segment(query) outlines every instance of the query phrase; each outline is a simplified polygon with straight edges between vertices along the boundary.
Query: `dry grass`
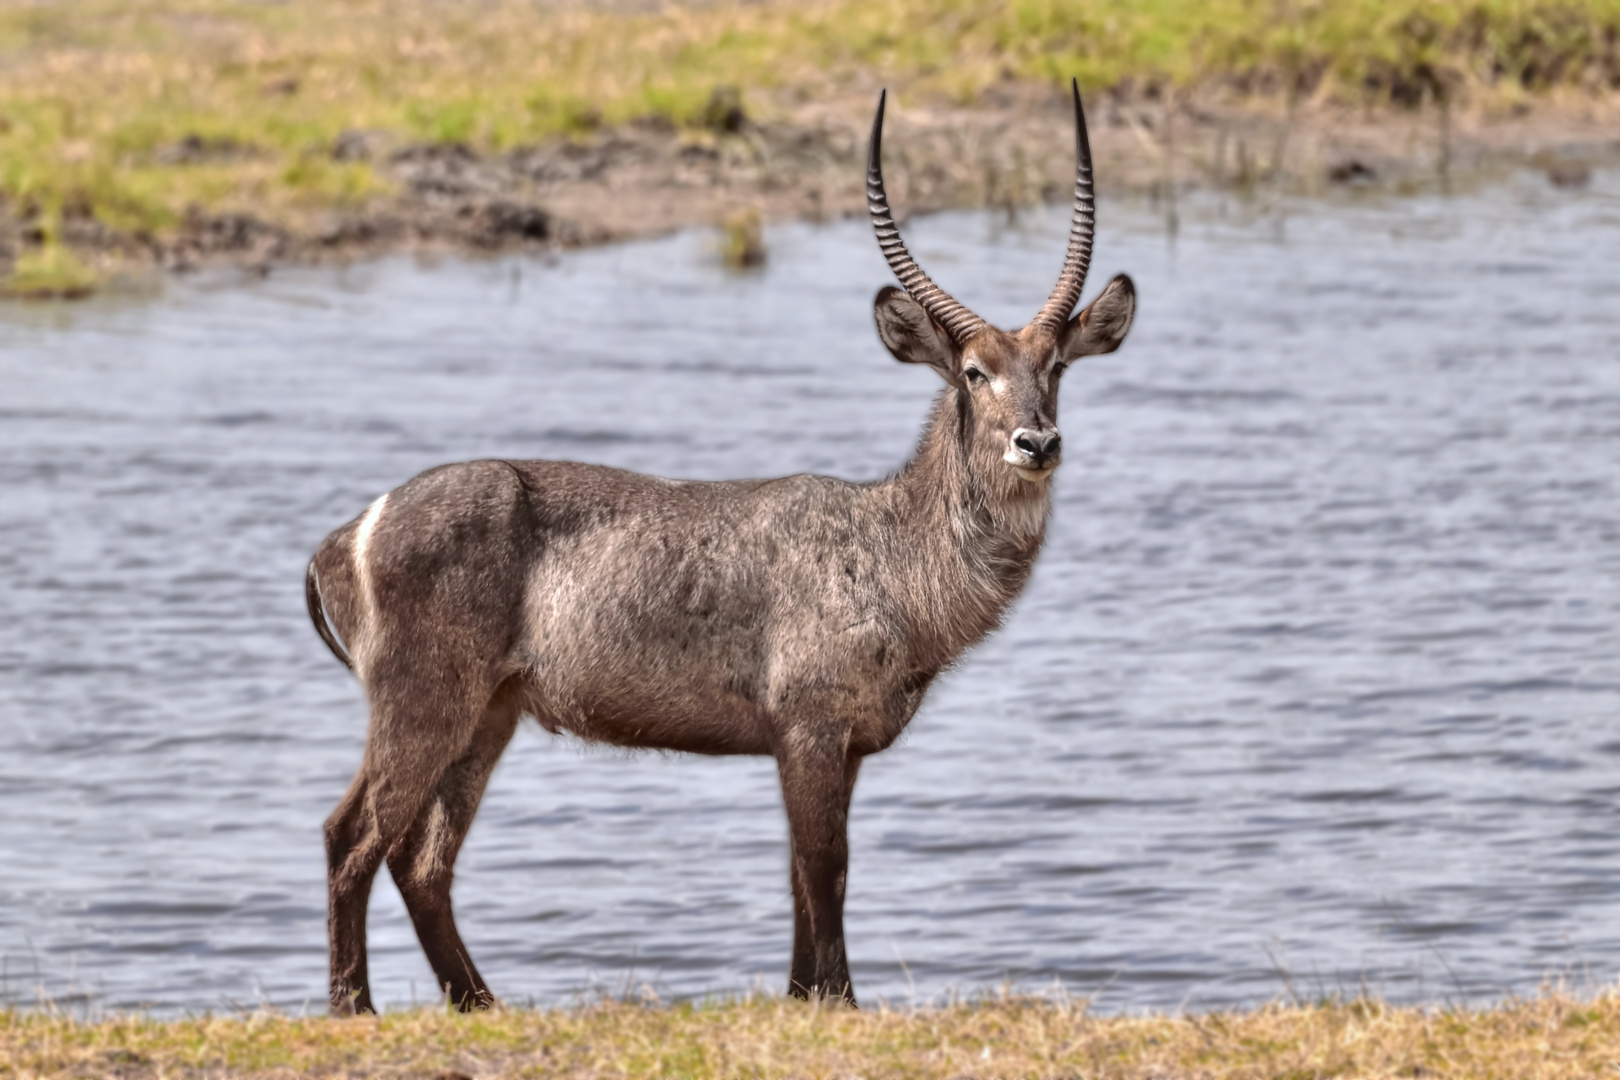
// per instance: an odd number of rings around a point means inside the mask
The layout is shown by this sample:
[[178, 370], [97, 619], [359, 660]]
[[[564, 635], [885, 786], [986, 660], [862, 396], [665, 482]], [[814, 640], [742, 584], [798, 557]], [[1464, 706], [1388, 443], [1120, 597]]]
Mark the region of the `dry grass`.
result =
[[427, 1009], [345, 1021], [272, 1015], [159, 1021], [126, 1017], [90, 1023], [41, 1012], [0, 1012], [0, 1076], [23, 1078], [119, 1076], [428, 1076], [699, 1077], [787, 1076], [1244, 1078], [1511, 1077], [1520, 1080], [1608, 1076], [1620, 1068], [1620, 996], [1606, 994], [1590, 1000], [1551, 993], [1482, 1010], [1396, 1008], [1371, 1000], [1184, 1016], [1096, 1017], [1077, 1004], [1011, 997], [934, 1009], [848, 1011], [771, 998], [661, 1009], [614, 1003], [569, 1010], [500, 1010], [467, 1018]]

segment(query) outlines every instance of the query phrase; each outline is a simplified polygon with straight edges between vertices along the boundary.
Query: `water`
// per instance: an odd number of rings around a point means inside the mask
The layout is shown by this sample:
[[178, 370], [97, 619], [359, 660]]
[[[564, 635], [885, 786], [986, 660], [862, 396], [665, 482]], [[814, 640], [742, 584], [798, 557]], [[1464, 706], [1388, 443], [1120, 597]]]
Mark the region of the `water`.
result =
[[[1011, 984], [1094, 996], [1097, 1009], [1202, 1008], [1370, 989], [1398, 1000], [1483, 1000], [1561, 977], [1583, 987], [1612, 981], [1620, 967], [1620, 490], [1620, 178], [1609, 172], [1587, 193], [1554, 195], [1530, 177], [1449, 199], [1187, 207], [1174, 245], [1149, 210], [1105, 203], [1091, 294], [1116, 269], [1135, 274], [1142, 308], [1126, 349], [1067, 375], [1056, 517], [1036, 576], [1005, 628], [937, 687], [903, 742], [864, 767], [854, 802], [848, 930], [857, 990], [901, 1004]], [[304, 560], [324, 534], [424, 466], [477, 456], [570, 457], [693, 478], [817, 471], [874, 479], [904, 460], [936, 385], [934, 374], [894, 363], [875, 341], [868, 305], [887, 275], [864, 223], [778, 229], [762, 276], [724, 275], [700, 235], [527, 261], [411, 263], [173, 283], [160, 298], [0, 310], [0, 985], [8, 998], [170, 1011], [324, 1004], [324, 867], [319, 828], [358, 764], [365, 718], [360, 692], [311, 632], [301, 598]], [[456, 895], [463, 932], [494, 989], [509, 1000], [552, 1004], [646, 988], [665, 998], [783, 988], [791, 929], [782, 821], [771, 763], [589, 750], [527, 724], [506, 755], [460, 862]], [[940, 281], [991, 321], [1021, 324], [1047, 295], [1061, 258], [1064, 219], [1059, 212], [1019, 223], [973, 214], [914, 221], [907, 235]], [[373, 897], [372, 972], [380, 1001], [430, 1000], [434, 983], [386, 874]]]

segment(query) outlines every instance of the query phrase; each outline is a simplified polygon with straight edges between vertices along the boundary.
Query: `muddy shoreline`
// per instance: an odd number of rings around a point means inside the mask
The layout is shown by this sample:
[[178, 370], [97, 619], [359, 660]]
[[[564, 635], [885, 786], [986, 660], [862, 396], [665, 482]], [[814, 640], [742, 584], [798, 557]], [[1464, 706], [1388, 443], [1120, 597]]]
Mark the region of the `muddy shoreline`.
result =
[[[820, 220], [864, 213], [863, 171], [870, 102], [853, 99], [777, 110], [758, 118], [723, 108], [708, 129], [680, 129], [655, 119], [500, 153], [481, 153], [464, 144], [403, 144], [384, 132], [348, 131], [327, 150], [336, 161], [367, 161], [392, 192], [363, 205], [285, 220], [196, 208], [167, 236], [122, 233], [64, 207], [60, 240], [108, 279], [234, 266], [264, 274], [278, 266], [352, 261], [405, 251], [475, 254], [568, 248], [655, 236], [684, 228], [722, 226], [729, 216], [756, 214], [765, 221]], [[1593, 170], [1620, 164], [1620, 96], [1574, 96], [1506, 110], [1368, 109], [1203, 95], [1157, 98], [1097, 93], [1087, 107], [1101, 191], [1158, 195], [1212, 188], [1309, 195], [1345, 187], [1407, 192], [1441, 189], [1503, 168], [1536, 167], [1557, 187], [1584, 188]], [[969, 108], [890, 108], [885, 168], [892, 200], [901, 215], [1067, 201], [1072, 183], [1072, 121], [1064, 96], [1048, 88], [1013, 85]], [[0, 263], [42, 240], [37, 221], [11, 216], [0, 222]], [[203, 163], [221, 150], [199, 140], [176, 149]]]

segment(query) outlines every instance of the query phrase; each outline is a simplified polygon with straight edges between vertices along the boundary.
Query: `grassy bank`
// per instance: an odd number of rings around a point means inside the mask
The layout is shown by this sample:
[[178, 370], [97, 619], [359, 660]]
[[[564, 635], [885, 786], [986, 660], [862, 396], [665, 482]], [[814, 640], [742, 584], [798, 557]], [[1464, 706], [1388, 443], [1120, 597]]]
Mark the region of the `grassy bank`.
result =
[[1620, 0], [878, 0], [816, 0], [659, 6], [655, 13], [515, 0], [13, 0], [0, 7], [0, 198], [20, 229], [0, 260], [40, 247], [33, 264], [76, 272], [55, 236], [92, 244], [109, 232], [136, 241], [173, 233], [198, 213], [244, 213], [299, 229], [317, 215], [389, 199], [394, 184], [362, 150], [367, 136], [386, 136], [394, 144], [461, 144], [488, 154], [641, 119], [692, 130], [727, 126], [728, 102], [761, 116], [857, 92], [864, 103], [879, 82], [898, 89], [900, 100], [967, 105], [1014, 82], [1059, 83], [1076, 74], [1084, 86], [1155, 95], [1166, 88], [1216, 85], [1237, 93], [1415, 106], [1441, 98], [1511, 105], [1557, 90], [1610, 95], [1620, 84]]
[[17, 1077], [466, 1076], [667, 1077], [671, 1076], [1082, 1077], [1181, 1078], [1513, 1077], [1521, 1080], [1612, 1075], [1620, 1058], [1620, 996], [1585, 1000], [1553, 994], [1489, 1009], [1406, 1010], [1368, 1001], [1185, 1016], [1094, 1017], [1082, 1007], [1016, 997], [927, 1010], [853, 1012], [775, 999], [665, 1008], [615, 1004], [560, 1011], [508, 1010], [463, 1017], [426, 1009], [348, 1021], [263, 1015], [169, 1021], [118, 1019], [87, 1023], [36, 1012], [0, 1012], [0, 1075]]

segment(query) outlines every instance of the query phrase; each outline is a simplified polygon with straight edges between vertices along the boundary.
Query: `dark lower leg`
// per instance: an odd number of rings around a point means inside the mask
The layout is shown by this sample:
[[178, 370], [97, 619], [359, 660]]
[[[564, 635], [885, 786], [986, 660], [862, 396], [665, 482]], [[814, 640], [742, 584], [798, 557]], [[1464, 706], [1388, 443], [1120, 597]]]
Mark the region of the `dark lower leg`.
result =
[[471, 959], [455, 925], [450, 897], [453, 861], [466, 828], [459, 829], [454, 837], [446, 835], [454, 828], [442, 802], [435, 798], [402, 844], [388, 855], [388, 868], [406, 904], [416, 935], [435, 974], [439, 989], [460, 1010], [490, 1006], [494, 1000]]
[[811, 918], [799, 864], [790, 842], [790, 872], [794, 917], [793, 949], [790, 971], [789, 995], [808, 1000], [814, 987], [815, 959]]
[[434, 971], [441, 991], [461, 1010], [489, 1007], [495, 999], [477, 970], [456, 928], [451, 900], [453, 866], [482, 797], [490, 773], [514, 731], [518, 714], [514, 708], [492, 708], [466, 753], [445, 771], [428, 803], [402, 843], [389, 853], [387, 865], [404, 899], [420, 942]]
[[366, 943], [366, 920], [370, 889], [384, 852], [366, 801], [367, 784], [364, 776], [357, 778], [325, 827], [328, 861], [329, 1005], [334, 1016], [375, 1011], [369, 990]]
[[455, 925], [448, 888], [431, 890], [413, 889], [408, 893], [402, 884], [401, 893], [405, 897], [414, 928], [435, 974], [440, 990], [461, 1011], [490, 1007], [496, 1001], [473, 963]]
[[839, 997], [854, 1006], [855, 998], [849, 974], [842, 922], [848, 859], [847, 815], [859, 759], [811, 760], [782, 762], [784, 798], [788, 813], [791, 843], [791, 879], [794, 897], [795, 931], [789, 993], [798, 997]]

